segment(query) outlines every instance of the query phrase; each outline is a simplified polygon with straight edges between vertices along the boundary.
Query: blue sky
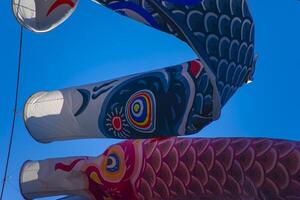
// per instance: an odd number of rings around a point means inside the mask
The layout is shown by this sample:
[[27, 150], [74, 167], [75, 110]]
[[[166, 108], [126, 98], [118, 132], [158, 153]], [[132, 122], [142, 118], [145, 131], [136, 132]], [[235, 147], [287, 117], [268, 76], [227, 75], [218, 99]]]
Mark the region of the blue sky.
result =
[[[8, 183], [5, 191], [4, 200], [22, 200], [18, 186], [18, 176], [20, 168], [24, 161], [76, 155], [83, 155], [96, 156], [109, 146], [118, 140], [103, 139], [72, 141], [47, 144], [40, 144], [33, 140], [25, 129], [22, 117], [23, 106], [27, 98], [32, 94], [41, 90], [51, 90], [100, 81], [133, 73], [140, 72], [176, 64], [195, 58], [194, 52], [185, 44], [175, 38], [118, 15], [90, 1], [81, 1], [77, 10], [69, 20], [57, 29], [47, 34], [34, 34], [28, 31], [24, 31], [24, 43], [19, 102], [14, 141], [8, 175]], [[300, 105], [299, 75], [300, 71], [300, 28], [299, 24], [300, 14], [300, 3], [295, 0], [290, 1], [268, 0], [261, 1], [248, 0], [256, 23], [256, 51], [259, 55], [255, 77], [255, 81], [239, 90], [224, 108], [220, 120], [212, 124], [199, 133], [194, 137], [228, 137], [232, 136], [284, 138], [300, 141]], [[2, 179], [12, 117], [16, 75], [19, 38], [19, 27], [11, 12], [10, 1], [0, 1], [0, 66], [1, 70], [0, 77], [1, 92], [0, 103], [0, 175]]]

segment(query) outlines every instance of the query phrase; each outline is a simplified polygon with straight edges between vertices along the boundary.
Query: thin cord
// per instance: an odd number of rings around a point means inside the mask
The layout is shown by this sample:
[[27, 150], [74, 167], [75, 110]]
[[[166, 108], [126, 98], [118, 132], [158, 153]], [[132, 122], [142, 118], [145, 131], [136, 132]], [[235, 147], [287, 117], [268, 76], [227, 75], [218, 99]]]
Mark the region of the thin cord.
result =
[[13, 144], [13, 140], [15, 125], [16, 118], [17, 112], [18, 103], [19, 89], [20, 79], [21, 63], [22, 55], [23, 37], [23, 28], [21, 25], [20, 32], [20, 42], [19, 47], [18, 64], [17, 75], [16, 86], [15, 101], [13, 113], [13, 119], [11, 128], [9, 144], [6, 161], [4, 176], [3, 178], [2, 185], [0, 200], [2, 200], [6, 183], [7, 181], [7, 175], [9, 164], [11, 152], [12, 144]]

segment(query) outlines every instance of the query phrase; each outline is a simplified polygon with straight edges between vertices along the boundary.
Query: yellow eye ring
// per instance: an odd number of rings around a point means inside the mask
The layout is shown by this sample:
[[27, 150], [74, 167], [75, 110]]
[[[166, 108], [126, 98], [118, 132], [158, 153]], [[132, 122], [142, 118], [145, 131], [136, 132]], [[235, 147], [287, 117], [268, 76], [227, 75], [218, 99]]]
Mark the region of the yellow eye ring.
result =
[[124, 152], [122, 148], [118, 145], [110, 147], [101, 165], [100, 166], [100, 173], [104, 180], [109, 182], [113, 182], [115, 183], [120, 181], [124, 177], [126, 170], [126, 166], [124, 156]]

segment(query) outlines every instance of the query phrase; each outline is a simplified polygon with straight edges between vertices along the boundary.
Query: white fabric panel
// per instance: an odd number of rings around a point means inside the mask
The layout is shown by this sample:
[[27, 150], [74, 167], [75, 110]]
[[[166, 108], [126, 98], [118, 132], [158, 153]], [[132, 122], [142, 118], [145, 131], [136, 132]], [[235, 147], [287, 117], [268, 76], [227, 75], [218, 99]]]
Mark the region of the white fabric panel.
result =
[[[99, 98], [86, 102], [84, 102], [84, 96], [77, 90], [79, 89], [89, 91], [93, 91], [93, 88], [106, 83], [106, 82], [99, 83], [73, 88], [50, 92], [40, 92], [30, 97], [26, 103], [24, 110], [24, 120], [27, 128], [33, 138], [40, 142], [45, 143], [61, 140], [79, 139], [86, 138], [95, 138], [104, 137], [98, 126], [99, 113], [100, 113], [103, 102], [110, 90], [102, 94]], [[109, 87], [112, 87], [124, 81], [131, 77], [129, 76], [118, 81], [111, 83]], [[86, 106], [84, 110], [81, 114], [76, 116], [76, 112], [85, 104], [86, 103]]]
[[73, 12], [78, 4], [78, 0], [12, 0], [13, 11], [15, 16], [20, 23], [25, 27], [32, 31], [37, 32], [46, 32], [51, 30], [55, 28], [66, 20]]
[[63, 95], [60, 91], [56, 91], [52, 92], [41, 92], [34, 95], [30, 97], [25, 106], [24, 115], [24, 119], [26, 123], [26, 126], [33, 138], [40, 142], [51, 142], [53, 138], [59, 140], [63, 137], [73, 138], [74, 137], [80, 137], [79, 125], [77, 121], [72, 113], [72, 101], [71, 96], [67, 95]]
[[87, 187], [85, 183], [85, 174], [79, 170], [81, 166], [78, 164], [78, 168], [74, 168], [71, 172], [66, 172], [62, 170], [56, 169], [56, 164], [59, 163], [69, 164], [76, 159], [80, 159], [80, 157], [71, 157], [64, 159], [52, 159], [41, 161], [27, 161], [23, 166], [21, 170], [20, 177], [20, 184], [21, 192], [25, 199], [33, 199], [52, 196], [65, 195], [71, 195], [70, 200], [80, 200], [84, 200], [85, 197], [88, 198]]

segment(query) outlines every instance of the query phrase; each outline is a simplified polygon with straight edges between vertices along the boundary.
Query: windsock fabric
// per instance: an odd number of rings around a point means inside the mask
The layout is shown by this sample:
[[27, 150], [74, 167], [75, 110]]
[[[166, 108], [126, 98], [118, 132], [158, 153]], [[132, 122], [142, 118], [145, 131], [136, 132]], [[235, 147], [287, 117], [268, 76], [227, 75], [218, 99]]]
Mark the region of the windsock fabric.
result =
[[33, 137], [40, 142], [50, 142], [60, 140], [64, 140], [101, 137], [134, 139], [184, 135], [188, 135], [198, 132], [204, 127], [213, 121], [219, 118], [221, 109], [236, 91], [246, 82], [251, 80], [255, 69], [254, 42], [254, 25], [246, 0], [203, 0], [179, 1], [173, 0], [163, 1], [159, 0], [123, 1], [99, 1], [101, 4], [122, 14], [165, 32], [169, 33], [181, 39], [193, 48], [199, 58], [182, 64], [155, 71], [125, 77], [93, 84], [49, 92], [41, 92], [34, 95], [29, 99], [25, 107], [24, 116], [26, 126]]
[[12, 0], [13, 13], [18, 21], [25, 27], [30, 30], [34, 32], [47, 32], [55, 28], [66, 20], [73, 12], [78, 4], [78, 0]]
[[100, 200], [194, 200], [203, 199], [207, 200], [218, 199], [282, 199], [289, 200], [300, 199], [300, 143], [291, 141], [257, 138], [218, 138], [214, 139], [188, 138], [170, 138], [159, 140], [155, 139], [137, 140], [128, 140], [109, 147], [103, 154], [96, 158], [86, 157], [79, 157], [26, 162], [22, 170], [20, 180], [21, 191], [26, 199], [58, 195], [69, 195], [83, 199]]

